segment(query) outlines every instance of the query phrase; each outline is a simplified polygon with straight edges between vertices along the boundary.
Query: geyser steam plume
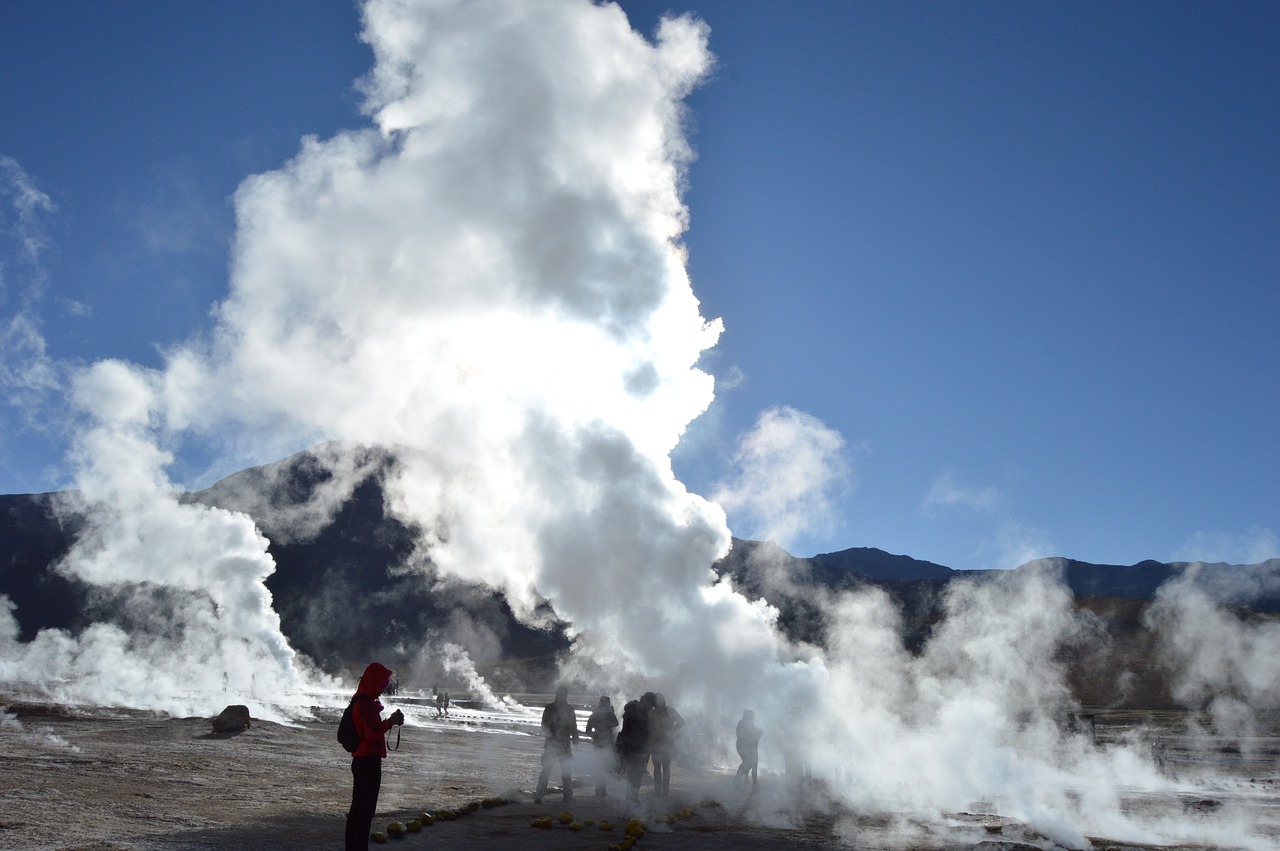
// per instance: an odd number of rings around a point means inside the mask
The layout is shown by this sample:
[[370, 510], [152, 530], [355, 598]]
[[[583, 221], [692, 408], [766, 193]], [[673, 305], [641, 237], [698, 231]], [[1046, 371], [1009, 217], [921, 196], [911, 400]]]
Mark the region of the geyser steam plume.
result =
[[543, 598], [572, 626], [578, 663], [611, 689], [659, 688], [685, 712], [724, 726], [749, 706], [779, 741], [794, 706], [807, 715], [795, 743], [846, 804], [935, 814], [985, 796], [1069, 846], [1082, 846], [1085, 828], [1100, 825], [1119, 837], [1162, 835], [1119, 814], [1120, 784], [1156, 788], [1164, 782], [1130, 749], [1101, 753], [1059, 735], [1051, 719], [1069, 700], [1053, 655], [1080, 630], [1059, 579], [1041, 574], [952, 591], [947, 630], [916, 660], [903, 652], [894, 608], [875, 593], [828, 600], [831, 651], [789, 645], [775, 629], [775, 610], [714, 581], [710, 566], [730, 544], [723, 511], [677, 482], [668, 459], [686, 427], [712, 402], [712, 379], [695, 366], [721, 330], [701, 315], [684, 267], [682, 181], [692, 154], [682, 130], [682, 99], [712, 68], [707, 26], [689, 16], [664, 20], [651, 42], [633, 31], [619, 7], [580, 0], [553, 3], [373, 0], [364, 6], [364, 32], [376, 62], [363, 84], [370, 127], [303, 142], [297, 157], [277, 171], [247, 178], [236, 194], [237, 229], [228, 291], [208, 335], [168, 351], [161, 370], [108, 360], [78, 372], [72, 397], [84, 419], [71, 456], [78, 471], [76, 506], [90, 524], [62, 568], [123, 601], [126, 624], [100, 624], [75, 637], [49, 632], [22, 646], [7, 608], [0, 605], [0, 673], [49, 672], [44, 687], [67, 699], [145, 704], [182, 713], [206, 712], [210, 695], [267, 682], [287, 715], [288, 690], [321, 680], [285, 641], [263, 581], [273, 568], [264, 539], [247, 516], [180, 502], [166, 471], [187, 440], [223, 450], [228, 468], [277, 458], [323, 441], [385, 448], [396, 456], [383, 481], [390, 511], [423, 532], [405, 570], [430, 569], [499, 587], [521, 617], [533, 619]]
[[628, 576], [647, 623], [712, 630], [709, 620], [670, 612], [664, 598], [702, 599], [776, 653], [766, 610], [708, 585], [709, 566], [729, 543], [723, 512], [676, 482], [667, 457], [686, 427], [712, 400], [712, 379], [694, 366], [721, 329], [701, 316], [686, 274], [679, 240], [688, 218], [679, 193], [691, 153], [681, 130], [682, 99], [712, 66], [704, 25], [688, 17], [663, 21], [652, 43], [632, 30], [620, 8], [587, 3], [378, 2], [364, 6], [364, 35], [377, 60], [362, 85], [372, 126], [305, 143], [282, 170], [247, 178], [235, 196], [237, 226], [228, 291], [208, 335], [167, 351], [163, 370], [106, 360], [79, 371], [71, 385], [83, 422], [73, 450], [77, 511], [89, 518], [86, 532], [60, 568], [128, 600], [129, 626], [101, 625], [76, 638], [51, 632], [21, 651], [60, 685], [59, 692], [193, 710], [193, 693], [218, 690], [237, 672], [287, 686], [309, 676], [284, 639], [262, 580], [273, 570], [264, 539], [246, 516], [178, 502], [166, 470], [186, 440], [223, 449], [228, 467], [275, 458], [319, 442], [388, 447], [398, 460], [385, 484], [390, 510], [423, 530], [413, 564], [500, 587], [518, 613], [531, 618], [539, 599], [550, 598], [600, 663], [645, 677], [668, 668], [671, 646], [618, 641], [624, 616], [600, 601], [602, 575]]

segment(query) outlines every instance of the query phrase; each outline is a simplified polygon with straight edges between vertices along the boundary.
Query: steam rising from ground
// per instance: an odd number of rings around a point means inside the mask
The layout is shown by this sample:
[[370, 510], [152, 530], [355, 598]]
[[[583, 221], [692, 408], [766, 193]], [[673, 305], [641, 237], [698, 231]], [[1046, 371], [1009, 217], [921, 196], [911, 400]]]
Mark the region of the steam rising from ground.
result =
[[7, 736], [34, 741], [51, 748], [67, 750], [71, 752], [79, 752], [80, 748], [61, 737], [42, 727], [36, 730], [27, 730], [16, 715], [10, 714], [7, 706], [0, 706], [0, 731], [4, 731]]
[[[750, 602], [709, 570], [731, 542], [721, 507], [687, 491], [672, 473], [668, 454], [712, 399], [712, 379], [695, 366], [721, 330], [701, 315], [684, 268], [682, 182], [691, 154], [682, 130], [682, 99], [713, 67], [706, 26], [690, 17], [665, 20], [650, 43], [611, 4], [374, 0], [365, 6], [365, 36], [377, 59], [363, 86], [372, 127], [305, 142], [293, 161], [240, 186], [230, 288], [208, 336], [169, 351], [162, 371], [106, 360], [78, 373], [72, 397], [84, 419], [73, 455], [78, 471], [75, 510], [89, 525], [61, 568], [125, 602], [130, 624], [98, 624], [76, 637], [50, 631], [21, 646], [9, 610], [0, 608], [1, 674], [34, 674], [58, 696], [206, 713], [211, 694], [271, 694], [286, 714], [289, 691], [334, 687], [288, 647], [263, 581], [274, 569], [264, 538], [246, 514], [181, 503], [166, 470], [183, 440], [205, 440], [242, 462], [271, 460], [321, 441], [388, 448], [397, 459], [384, 478], [389, 510], [423, 532], [407, 567], [490, 584], [530, 621], [545, 598], [572, 627], [576, 669], [615, 694], [661, 689], [683, 713], [725, 731], [745, 706], [758, 711], [769, 741], [794, 749], [848, 806], [918, 813], [961, 809], [984, 797], [1072, 848], [1094, 827], [1118, 838], [1160, 835], [1120, 815], [1120, 787], [1165, 788], [1169, 784], [1131, 748], [1103, 751], [1061, 733], [1056, 720], [1071, 704], [1056, 653], [1087, 636], [1058, 577], [1035, 571], [984, 584], [957, 584], [946, 599], [947, 618], [919, 658], [905, 652], [895, 608], [875, 591], [826, 600], [829, 651], [787, 643], [767, 601]], [[791, 482], [770, 496], [748, 472], [758, 462], [803, 462], [811, 482], [841, 457], [842, 438], [804, 414], [783, 409], [765, 418], [744, 451], [744, 474], [721, 495], [775, 514], [783, 534], [822, 501]], [[334, 484], [314, 510], [325, 517], [345, 491]], [[354, 486], [356, 470], [335, 465], [336, 482]], [[1260, 657], [1277, 639], [1261, 632], [1251, 646]], [[293, 517], [290, 528], [304, 532], [315, 518]]]
[[1170, 674], [1174, 698], [1186, 705], [1209, 708], [1219, 729], [1229, 734], [1248, 736], [1254, 733], [1256, 708], [1280, 708], [1280, 622], [1273, 620], [1244, 620], [1228, 608], [1267, 595], [1276, 598], [1280, 579], [1280, 560], [1273, 559], [1263, 565], [1270, 570], [1247, 572], [1221, 565], [1212, 574], [1196, 563], [1178, 579], [1166, 583], [1159, 589], [1155, 603], [1145, 614], [1146, 625], [1156, 633], [1161, 649], [1160, 656]]
[[442, 663], [445, 673], [466, 684], [469, 693], [485, 707], [493, 709], [504, 709], [511, 705], [496, 696], [486, 682], [484, 677], [479, 674], [465, 649], [454, 643], [445, 643], [442, 648]]

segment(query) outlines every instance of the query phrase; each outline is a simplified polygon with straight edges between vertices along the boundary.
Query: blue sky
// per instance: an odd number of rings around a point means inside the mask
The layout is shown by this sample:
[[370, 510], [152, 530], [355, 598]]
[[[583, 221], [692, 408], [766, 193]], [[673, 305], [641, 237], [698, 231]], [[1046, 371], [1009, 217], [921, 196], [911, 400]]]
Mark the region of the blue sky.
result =
[[[725, 333], [703, 364], [717, 379], [716, 400], [673, 455], [676, 471], [692, 490], [710, 495], [732, 475], [739, 438], [772, 409], [800, 411], [842, 438], [845, 476], [832, 482], [825, 514], [782, 540], [797, 555], [871, 545], [960, 568], [1012, 566], [1030, 557], [1059, 555], [1110, 563], [1197, 558], [1246, 562], [1279, 555], [1280, 371], [1274, 344], [1280, 309], [1280, 9], [1273, 4], [863, 3], [634, 2], [623, 4], [636, 28], [649, 34], [662, 11], [693, 11], [709, 24], [718, 70], [686, 100], [696, 161], [689, 170], [688, 270], [704, 316], [724, 319]], [[0, 413], [0, 492], [44, 491], [65, 485], [66, 413], [57, 388], [17, 380], [24, 341], [11, 319], [25, 316], [54, 364], [84, 364], [111, 357], [158, 367], [163, 349], [208, 331], [210, 306], [225, 296], [233, 214], [229, 198], [245, 177], [278, 168], [299, 151], [300, 139], [368, 125], [354, 82], [370, 68], [357, 9], [345, 2], [100, 3], [10, 1], [0, 5], [0, 262], [6, 405]], [[204, 486], [210, 469], [193, 443], [173, 471], [188, 486]], [[729, 511], [735, 535], [766, 538], [769, 524]]]

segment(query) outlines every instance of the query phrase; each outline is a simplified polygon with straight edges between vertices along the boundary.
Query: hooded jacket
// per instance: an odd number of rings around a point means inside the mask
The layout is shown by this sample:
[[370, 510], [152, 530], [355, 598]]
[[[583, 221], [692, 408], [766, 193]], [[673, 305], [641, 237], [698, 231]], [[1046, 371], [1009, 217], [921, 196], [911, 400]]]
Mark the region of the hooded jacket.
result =
[[378, 697], [388, 684], [392, 674], [391, 670], [376, 662], [369, 664], [361, 678], [356, 693], [353, 697], [353, 718], [360, 743], [352, 757], [373, 756], [383, 758], [387, 756], [385, 735], [393, 725], [391, 719], [382, 719], [381, 714], [383, 707]]

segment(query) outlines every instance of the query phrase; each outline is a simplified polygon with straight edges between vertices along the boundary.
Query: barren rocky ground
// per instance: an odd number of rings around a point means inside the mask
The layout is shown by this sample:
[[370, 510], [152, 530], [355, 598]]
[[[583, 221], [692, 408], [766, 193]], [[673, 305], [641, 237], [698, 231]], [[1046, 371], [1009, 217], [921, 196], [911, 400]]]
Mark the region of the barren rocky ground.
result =
[[[349, 792], [348, 762], [334, 739], [337, 715], [330, 710], [315, 721], [292, 726], [257, 720], [248, 731], [214, 734], [208, 718], [169, 718], [139, 711], [9, 703], [0, 721], [0, 848], [118, 851], [125, 849], [308, 849], [340, 847]], [[461, 710], [448, 725], [405, 726], [399, 750], [387, 759], [377, 827], [426, 811], [436, 813], [489, 799], [489, 805], [390, 842], [389, 847], [432, 848], [607, 849], [622, 838], [621, 827], [631, 815], [646, 815], [649, 828], [638, 849], [926, 848], [1052, 848], [1054, 844], [1012, 820], [980, 813], [950, 813], [904, 837], [902, 820], [844, 814], [836, 808], [779, 804], [783, 778], [762, 777], [759, 796], [775, 795], [769, 807], [733, 788], [726, 770], [676, 770], [671, 802], [642, 813], [627, 813], [619, 795], [597, 800], [588, 784], [569, 807], [554, 793], [540, 806], [527, 797], [536, 777], [539, 743], [518, 726], [479, 733]], [[1279, 750], [1273, 746], [1246, 761], [1229, 749], [1206, 755], [1220, 763], [1236, 763], [1238, 779], [1213, 798], [1134, 804], [1213, 810], [1238, 797], [1270, 819], [1270, 837], [1280, 844], [1280, 805], [1277, 801]], [[584, 829], [533, 829], [533, 819], [568, 809]], [[1190, 757], [1187, 748], [1171, 737], [1170, 760]], [[1099, 838], [1093, 844], [1100, 848], [1146, 848]], [[653, 817], [687, 809], [683, 817], [668, 825]], [[513, 800], [495, 806], [492, 799], [504, 793]], [[600, 830], [602, 820], [615, 824], [613, 832]]]

